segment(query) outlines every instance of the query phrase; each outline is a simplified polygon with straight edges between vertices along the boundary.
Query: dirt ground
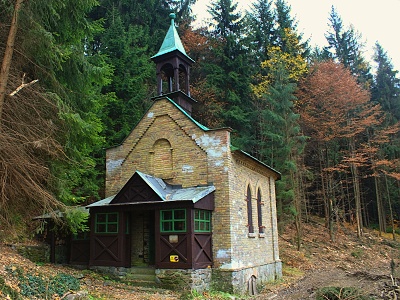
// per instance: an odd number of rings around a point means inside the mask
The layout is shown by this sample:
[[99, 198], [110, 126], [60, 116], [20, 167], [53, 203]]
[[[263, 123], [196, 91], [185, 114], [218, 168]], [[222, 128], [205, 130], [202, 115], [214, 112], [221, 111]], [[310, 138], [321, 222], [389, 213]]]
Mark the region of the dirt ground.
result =
[[[326, 229], [319, 223], [304, 224], [302, 249], [298, 252], [294, 244], [294, 231], [288, 228], [280, 239], [280, 254], [284, 265], [282, 282], [267, 286], [262, 294], [257, 299], [271, 299], [278, 300], [315, 299], [318, 290], [325, 287], [357, 288], [361, 296], [368, 296], [374, 299], [398, 299], [393, 296], [393, 283], [397, 285], [397, 279], [400, 274], [400, 244], [393, 240], [392, 235], [385, 235], [380, 238], [377, 231], [365, 231], [361, 239], [357, 238], [355, 229], [350, 226], [346, 226], [339, 229], [335, 236], [335, 242], [331, 241]], [[342, 297], [337, 299], [355, 299]], [[400, 300], [400, 295], [396, 295]]]
[[[335, 236], [335, 242], [331, 241], [323, 224], [319, 221], [303, 225], [303, 238], [301, 250], [297, 251], [294, 241], [295, 234], [293, 229], [288, 227], [280, 237], [280, 256], [283, 263], [283, 278], [277, 282], [266, 285], [253, 299], [279, 300], [316, 299], [317, 290], [324, 287], [353, 287], [359, 289], [361, 294], [365, 296], [373, 296], [373, 299], [398, 299], [388, 295], [393, 290], [391, 274], [393, 269], [394, 278], [400, 278], [400, 243], [393, 241], [390, 235], [379, 237], [376, 231], [365, 231], [363, 237], [358, 239], [353, 228], [349, 226], [340, 228]], [[86, 291], [94, 299], [162, 299], [171, 300], [180, 298], [180, 294], [174, 291], [128, 285], [110, 280], [93, 272], [86, 272], [63, 266], [47, 264], [41, 265], [36, 264], [21, 256], [9, 245], [0, 244], [0, 277], [6, 278], [6, 284], [18, 290], [18, 282], [7, 273], [6, 268], [20, 268], [32, 274], [46, 274], [46, 276], [54, 276], [59, 273], [64, 273], [72, 275], [80, 279], [81, 289]], [[0, 299], [7, 299], [5, 295], [0, 293]], [[215, 299], [206, 296], [198, 299]], [[343, 297], [338, 299], [352, 299]]]

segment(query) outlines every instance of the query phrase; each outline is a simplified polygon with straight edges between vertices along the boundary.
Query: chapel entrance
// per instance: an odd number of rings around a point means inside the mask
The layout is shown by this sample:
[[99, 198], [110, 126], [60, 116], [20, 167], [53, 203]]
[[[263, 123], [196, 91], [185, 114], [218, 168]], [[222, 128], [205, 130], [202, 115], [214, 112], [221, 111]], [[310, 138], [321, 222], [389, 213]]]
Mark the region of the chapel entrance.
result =
[[139, 266], [151, 266], [155, 264], [155, 220], [154, 216], [155, 214], [154, 210], [144, 210], [140, 211], [133, 211], [131, 214], [130, 229], [131, 227], [131, 263], [132, 267]]

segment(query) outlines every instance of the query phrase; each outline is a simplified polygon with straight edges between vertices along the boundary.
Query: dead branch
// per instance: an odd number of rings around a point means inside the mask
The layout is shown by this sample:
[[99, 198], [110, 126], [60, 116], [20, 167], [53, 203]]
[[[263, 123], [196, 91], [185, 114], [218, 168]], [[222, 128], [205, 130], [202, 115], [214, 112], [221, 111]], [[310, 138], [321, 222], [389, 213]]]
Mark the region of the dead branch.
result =
[[13, 92], [9, 94], [9, 96], [13, 96], [17, 94], [18, 92], [24, 88], [28, 87], [39, 81], [38, 79], [33, 80], [27, 83], [25, 83], [25, 76], [26, 74], [24, 73], [22, 79], [22, 81], [21, 85], [16, 88]]

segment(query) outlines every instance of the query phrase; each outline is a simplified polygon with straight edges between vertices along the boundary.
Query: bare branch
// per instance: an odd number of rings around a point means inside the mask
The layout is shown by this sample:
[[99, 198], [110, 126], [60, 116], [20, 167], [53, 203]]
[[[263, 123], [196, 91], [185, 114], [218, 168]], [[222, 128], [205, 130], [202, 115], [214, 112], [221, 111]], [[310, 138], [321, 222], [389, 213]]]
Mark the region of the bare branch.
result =
[[22, 82], [22, 84], [16, 88], [13, 92], [9, 94], [9, 96], [13, 96], [17, 94], [18, 92], [24, 88], [28, 87], [33, 84], [39, 81], [40, 80], [37, 79], [33, 80], [31, 82], [27, 83]]

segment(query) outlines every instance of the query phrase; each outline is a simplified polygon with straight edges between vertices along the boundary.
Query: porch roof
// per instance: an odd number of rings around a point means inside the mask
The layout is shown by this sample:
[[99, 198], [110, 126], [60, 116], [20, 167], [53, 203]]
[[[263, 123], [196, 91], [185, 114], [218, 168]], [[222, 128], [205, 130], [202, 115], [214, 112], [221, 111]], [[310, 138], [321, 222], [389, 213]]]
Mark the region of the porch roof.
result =
[[161, 179], [141, 172], [137, 170], [132, 177], [136, 175], [140, 177], [158, 196], [161, 199], [158, 201], [141, 201], [118, 203], [112, 203], [113, 201], [120, 193], [111, 196], [86, 206], [86, 208], [100, 207], [116, 205], [134, 205], [148, 203], [177, 202], [184, 201], [189, 201], [193, 203], [196, 203], [201, 200], [208, 195], [215, 191], [215, 185], [200, 186], [185, 188], [180, 187], [168, 184]]

